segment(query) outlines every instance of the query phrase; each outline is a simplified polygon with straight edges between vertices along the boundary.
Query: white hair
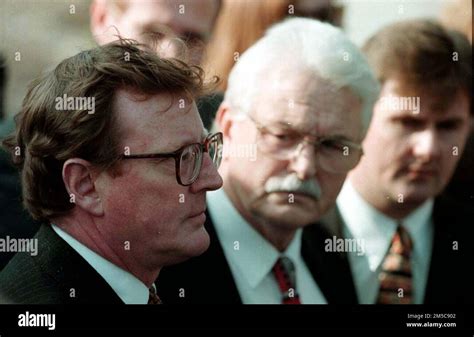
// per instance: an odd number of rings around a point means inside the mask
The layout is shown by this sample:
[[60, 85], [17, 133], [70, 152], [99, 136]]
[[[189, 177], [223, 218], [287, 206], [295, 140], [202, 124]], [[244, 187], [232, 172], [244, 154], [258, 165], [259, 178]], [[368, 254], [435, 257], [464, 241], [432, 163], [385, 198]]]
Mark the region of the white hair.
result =
[[271, 74], [289, 66], [301, 67], [317, 76], [326, 80], [338, 88], [348, 87], [362, 101], [362, 125], [365, 133], [370, 122], [373, 105], [378, 96], [380, 87], [372, 72], [368, 63], [362, 53], [345, 35], [340, 29], [328, 24], [313, 19], [301, 18], [291, 18], [271, 27], [261, 39], [243, 53], [229, 74], [228, 85], [224, 100], [232, 107], [246, 114], [250, 111], [258, 93], [269, 86], [262, 81]]

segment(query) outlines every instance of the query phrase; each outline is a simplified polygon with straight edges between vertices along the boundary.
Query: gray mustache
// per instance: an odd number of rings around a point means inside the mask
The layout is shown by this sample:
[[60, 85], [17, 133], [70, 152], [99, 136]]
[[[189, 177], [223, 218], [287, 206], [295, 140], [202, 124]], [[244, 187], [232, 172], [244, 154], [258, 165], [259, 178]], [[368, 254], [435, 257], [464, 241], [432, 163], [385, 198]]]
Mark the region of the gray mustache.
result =
[[267, 193], [278, 192], [290, 192], [301, 193], [306, 194], [316, 199], [320, 199], [322, 191], [319, 184], [315, 178], [308, 180], [300, 180], [295, 174], [291, 174], [284, 177], [273, 177], [268, 180], [265, 185], [265, 190]]

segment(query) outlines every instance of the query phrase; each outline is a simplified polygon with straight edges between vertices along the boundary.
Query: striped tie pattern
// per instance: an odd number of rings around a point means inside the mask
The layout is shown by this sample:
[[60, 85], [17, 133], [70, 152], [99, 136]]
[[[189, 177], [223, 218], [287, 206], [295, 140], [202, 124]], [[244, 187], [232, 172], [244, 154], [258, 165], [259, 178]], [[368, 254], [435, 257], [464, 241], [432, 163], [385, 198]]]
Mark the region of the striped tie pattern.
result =
[[390, 248], [383, 262], [381, 271], [379, 275], [380, 285], [380, 289], [377, 301], [377, 304], [408, 304], [412, 303], [412, 273], [410, 259], [413, 247], [412, 242], [408, 233], [400, 224], [392, 240]]
[[295, 268], [293, 262], [287, 257], [280, 257], [275, 264], [272, 270], [279, 287], [280, 291], [282, 295], [282, 304], [301, 304], [298, 294], [295, 287], [296, 283], [296, 279]]

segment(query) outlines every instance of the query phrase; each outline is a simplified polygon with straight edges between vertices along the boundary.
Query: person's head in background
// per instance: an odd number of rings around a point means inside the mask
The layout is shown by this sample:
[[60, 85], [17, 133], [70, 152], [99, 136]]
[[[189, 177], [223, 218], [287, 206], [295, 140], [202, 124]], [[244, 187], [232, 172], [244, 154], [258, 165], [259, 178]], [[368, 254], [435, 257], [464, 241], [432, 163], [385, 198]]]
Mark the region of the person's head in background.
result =
[[[16, 133], [3, 141], [21, 172], [24, 205], [34, 219], [54, 224], [103, 257], [134, 275], [148, 286], [155, 280], [162, 266], [175, 263], [204, 252], [209, 244], [209, 237], [203, 226], [206, 192], [221, 187], [222, 181], [207, 151], [219, 139], [208, 139], [194, 101], [206, 88], [200, 68], [189, 66], [180, 60], [160, 58], [154, 51], [129, 40], [121, 40], [82, 52], [61, 62], [53, 71], [47, 73], [31, 84], [18, 117]], [[176, 153], [167, 157], [157, 156], [164, 153]], [[126, 241], [131, 248], [124, 249]]]
[[363, 144], [364, 154], [360, 163], [348, 176], [358, 192], [370, 203], [380, 211], [396, 219], [401, 219], [427, 200], [441, 193], [449, 181], [464, 148], [469, 128], [469, 116], [472, 111], [472, 49], [467, 39], [460, 33], [445, 30], [437, 23], [426, 20], [410, 20], [389, 25], [378, 32], [368, 40], [363, 48], [369, 62], [382, 85], [380, 96], [374, 107], [372, 122]]
[[[159, 54], [166, 57], [174, 57], [178, 56], [195, 64], [200, 64], [204, 47], [209, 38], [220, 7], [220, 0], [97, 0], [93, 0], [90, 10], [91, 23], [91, 30], [94, 37], [99, 44], [103, 44], [116, 40], [118, 34], [124, 38], [130, 38], [147, 44], [149, 36], [160, 36], [161, 40], [157, 46]], [[175, 36], [186, 43], [186, 48], [181, 48], [181, 41], [174, 39]], [[184, 50], [190, 53], [188, 57], [181, 55]]]
[[[261, 39], [243, 54], [231, 72], [225, 97], [217, 113], [216, 126], [223, 132], [226, 145], [224, 151], [221, 174], [224, 180], [224, 190], [240, 214], [258, 231], [278, 249], [284, 250], [297, 229], [315, 222], [333, 205], [348, 171], [357, 164], [361, 156], [360, 145], [371, 117], [372, 105], [378, 94], [378, 85], [363, 55], [338, 28], [315, 20], [300, 18], [293, 18], [276, 25]], [[244, 159], [238, 154], [246, 150]], [[249, 154], [255, 149], [255, 157]]]
[[339, 26], [342, 18], [342, 7], [336, 6], [333, 0], [236, 0], [223, 0], [222, 8], [217, 19], [213, 33], [205, 54], [205, 67], [207, 72], [218, 75], [221, 79], [218, 89], [223, 92], [226, 88], [229, 73], [240, 55], [258, 40], [270, 26], [286, 18], [295, 16], [313, 18]]

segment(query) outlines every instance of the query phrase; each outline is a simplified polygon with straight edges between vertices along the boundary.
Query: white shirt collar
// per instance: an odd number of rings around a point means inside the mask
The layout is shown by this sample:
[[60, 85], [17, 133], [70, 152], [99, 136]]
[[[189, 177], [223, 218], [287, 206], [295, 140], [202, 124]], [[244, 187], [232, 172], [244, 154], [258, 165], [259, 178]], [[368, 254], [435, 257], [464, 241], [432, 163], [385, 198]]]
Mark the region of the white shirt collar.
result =
[[213, 222], [226, 256], [238, 269], [252, 288], [256, 288], [271, 271], [279, 256], [288, 256], [293, 262], [301, 255], [301, 247], [302, 229], [297, 230], [294, 237], [285, 252], [281, 253], [246, 221], [235, 208], [227, 196], [223, 189], [211, 192], [207, 192], [207, 202], [210, 215], [214, 219], [221, 219], [221, 215], [225, 213], [225, 221], [215, 221]]
[[430, 220], [434, 202], [432, 198], [428, 200], [402, 220], [398, 221], [383, 214], [362, 198], [352, 185], [347, 179], [337, 199], [337, 204], [346, 227], [345, 228], [353, 238], [363, 240], [365, 249], [365, 253], [369, 262], [369, 266], [372, 271], [376, 270], [380, 265], [384, 258], [389, 248], [398, 223], [400, 222], [410, 235], [415, 249], [416, 250], [417, 245], [423, 246], [422, 241], [426, 240], [429, 230]]
[[57, 226], [53, 224], [52, 225], [53, 230], [80, 255], [99, 273], [121, 299], [125, 304], [148, 304], [149, 290], [146, 285], [133, 275], [117, 266], [96, 253]]

